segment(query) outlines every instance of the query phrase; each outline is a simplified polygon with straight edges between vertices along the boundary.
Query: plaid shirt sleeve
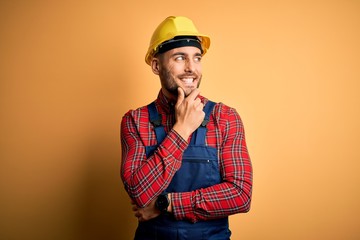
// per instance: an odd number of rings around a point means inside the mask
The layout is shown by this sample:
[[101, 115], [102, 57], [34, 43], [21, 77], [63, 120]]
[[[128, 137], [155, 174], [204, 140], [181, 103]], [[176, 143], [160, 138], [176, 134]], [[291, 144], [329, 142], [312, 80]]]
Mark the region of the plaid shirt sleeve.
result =
[[[249, 211], [250, 207], [252, 188], [252, 167], [247, 149], [242, 121], [236, 110], [221, 104], [217, 104], [214, 109], [214, 115], [210, 118], [214, 121], [208, 124], [215, 129], [206, 139], [208, 145], [218, 147], [219, 165], [222, 178], [222, 183], [210, 187], [189, 192], [177, 193], [171, 193], [173, 212], [176, 219], [194, 222], [222, 218], [237, 213]], [[165, 139], [159, 146], [152, 156], [146, 158], [145, 147], [156, 144], [156, 140], [149, 123], [148, 112], [143, 109], [128, 112], [122, 119], [121, 128], [122, 159], [121, 172], [122, 179], [126, 190], [139, 207], [145, 207], [166, 189], [175, 173], [181, 166], [182, 156], [188, 145], [187, 141], [170, 128]]]
[[148, 134], [149, 130], [148, 112], [144, 110], [138, 110], [126, 113], [122, 120], [121, 127], [122, 161], [121, 174], [125, 189], [139, 207], [145, 207], [155, 198], [161, 194], [167, 187], [170, 183], [173, 176], [181, 166], [181, 161], [183, 153], [188, 145], [186, 141], [182, 139], [180, 135], [174, 130], [169, 131], [165, 139], [158, 147], [152, 156], [146, 158], [145, 147], [146, 145], [143, 143], [151, 138]]
[[245, 212], [249, 211], [250, 207], [252, 188], [252, 168], [246, 144], [243, 125], [241, 119], [236, 110], [228, 107], [220, 103], [217, 107], [216, 119], [221, 132], [217, 137], [222, 139], [219, 151], [219, 163], [222, 179], [222, 183], [210, 187], [189, 192], [179, 193], [171, 193], [173, 213], [177, 220], [188, 220], [192, 222], [196, 222], [202, 220], [207, 220], [225, 217], [237, 213]]

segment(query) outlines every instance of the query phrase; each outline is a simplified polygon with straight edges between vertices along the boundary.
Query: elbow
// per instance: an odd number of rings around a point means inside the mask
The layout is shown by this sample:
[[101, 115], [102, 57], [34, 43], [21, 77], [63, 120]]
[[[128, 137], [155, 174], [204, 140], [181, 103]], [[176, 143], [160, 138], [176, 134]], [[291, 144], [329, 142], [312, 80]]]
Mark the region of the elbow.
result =
[[238, 188], [238, 195], [237, 199], [238, 213], [245, 213], [249, 212], [251, 208], [252, 194], [252, 187], [251, 185], [247, 185], [247, 186], [242, 188]]
[[126, 181], [124, 178], [123, 180], [124, 188], [130, 198], [132, 203], [137, 205], [138, 207], [143, 208], [149, 205], [149, 199], [144, 198], [143, 193], [139, 187], [138, 188], [136, 184], [131, 184], [131, 181]]
[[249, 184], [249, 187], [248, 187], [246, 192], [244, 192], [245, 199], [244, 204], [245, 202], [244, 207], [244, 213], [245, 213], [249, 212], [251, 208], [252, 194], [252, 184]]
[[138, 196], [137, 198], [138, 194], [135, 188], [133, 187], [132, 186], [128, 178], [127, 178], [123, 175], [122, 174], [122, 179], [124, 188], [130, 198], [132, 203], [137, 205], [138, 206], [142, 205], [139, 197]]
[[240, 198], [241, 198], [241, 204], [239, 206], [239, 213], [246, 213], [250, 211], [251, 207], [251, 194], [247, 194], [243, 193]]
[[139, 197], [139, 193], [134, 189], [130, 186], [124, 183], [124, 186], [125, 190], [130, 198], [132, 203], [137, 205], [137, 206], [141, 208], [144, 207], [145, 207], [145, 203], [141, 201], [141, 198]]
[[135, 205], [141, 208], [147, 207], [148, 203], [143, 201], [142, 199], [136, 191], [132, 191], [130, 188], [126, 187], [125, 186], [125, 191], [126, 191], [131, 200], [132, 204], [137, 204]]
[[248, 203], [247, 201], [245, 205], [244, 205], [242, 213], [246, 213], [250, 211], [251, 207], [251, 198], [249, 198]]

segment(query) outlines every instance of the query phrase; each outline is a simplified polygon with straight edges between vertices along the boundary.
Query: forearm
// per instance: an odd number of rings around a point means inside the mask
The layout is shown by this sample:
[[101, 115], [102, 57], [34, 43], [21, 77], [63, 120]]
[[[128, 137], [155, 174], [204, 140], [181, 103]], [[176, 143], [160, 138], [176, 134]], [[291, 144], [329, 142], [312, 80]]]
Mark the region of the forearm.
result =
[[202, 220], [207, 220], [225, 217], [237, 213], [247, 212], [250, 208], [252, 188], [252, 167], [246, 144], [243, 125], [239, 115], [231, 109], [217, 119], [221, 119], [219, 123], [223, 138], [221, 144], [218, 145], [219, 153], [219, 167], [222, 178], [222, 182], [207, 188], [200, 189], [190, 192], [172, 194], [172, 208], [175, 218], [179, 220], [188, 220], [194, 222]]
[[145, 147], [139, 137], [134, 130], [131, 134], [127, 127], [122, 127], [122, 158], [121, 175], [126, 190], [131, 198], [139, 207], [143, 207], [149, 204], [149, 203], [166, 189], [175, 173], [181, 166], [181, 161], [182, 155], [188, 144], [174, 131], [170, 131], [162, 143], [158, 146], [153, 155], [148, 158], [146, 156]]
[[251, 199], [251, 183], [244, 183], [241, 189], [231, 183], [226, 182], [224, 183], [218, 184], [208, 188], [200, 189], [191, 192], [177, 193], [171, 193], [171, 204], [172, 202], [171, 210], [177, 220], [187, 220], [193, 222], [215, 219], [226, 217], [238, 213], [244, 213], [249, 211]]

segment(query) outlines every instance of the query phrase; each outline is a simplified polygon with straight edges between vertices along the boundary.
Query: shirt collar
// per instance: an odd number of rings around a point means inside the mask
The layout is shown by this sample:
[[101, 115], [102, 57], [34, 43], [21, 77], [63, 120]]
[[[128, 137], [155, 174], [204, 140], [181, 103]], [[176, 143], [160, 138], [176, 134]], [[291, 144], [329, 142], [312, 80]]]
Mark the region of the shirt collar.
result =
[[[176, 102], [173, 102], [168, 99], [163, 93], [161, 89], [160, 90], [156, 101], [158, 105], [162, 109], [167, 113], [173, 113]], [[209, 100], [199, 94], [199, 97], [204, 104], [204, 106], [207, 102]]]

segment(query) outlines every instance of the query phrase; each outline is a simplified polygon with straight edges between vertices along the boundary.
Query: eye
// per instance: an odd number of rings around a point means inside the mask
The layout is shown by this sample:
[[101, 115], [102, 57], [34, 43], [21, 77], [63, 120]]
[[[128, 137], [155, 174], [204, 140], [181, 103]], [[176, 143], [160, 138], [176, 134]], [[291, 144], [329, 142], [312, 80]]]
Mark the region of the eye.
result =
[[194, 59], [195, 62], [201, 62], [202, 56], [196, 56]]
[[181, 55], [179, 55], [175, 57], [176, 62], [177, 61], [181, 61], [185, 60], [185, 57]]

